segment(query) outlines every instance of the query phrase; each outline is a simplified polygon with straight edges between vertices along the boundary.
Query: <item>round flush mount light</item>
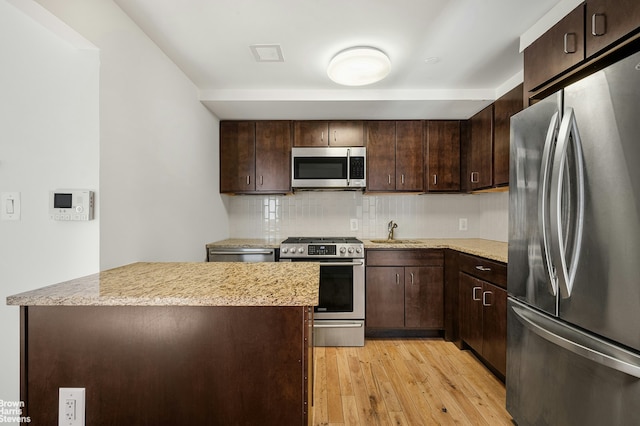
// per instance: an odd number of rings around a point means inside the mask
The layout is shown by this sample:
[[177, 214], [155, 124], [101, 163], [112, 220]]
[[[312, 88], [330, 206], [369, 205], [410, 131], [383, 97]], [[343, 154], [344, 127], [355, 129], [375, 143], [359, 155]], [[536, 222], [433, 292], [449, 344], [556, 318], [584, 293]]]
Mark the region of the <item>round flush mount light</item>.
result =
[[378, 49], [371, 47], [354, 47], [342, 51], [335, 55], [329, 64], [327, 71], [328, 76], [335, 82], [342, 85], [353, 86], [361, 86], [371, 84], [380, 81], [388, 75], [391, 67], [391, 63], [387, 55]]

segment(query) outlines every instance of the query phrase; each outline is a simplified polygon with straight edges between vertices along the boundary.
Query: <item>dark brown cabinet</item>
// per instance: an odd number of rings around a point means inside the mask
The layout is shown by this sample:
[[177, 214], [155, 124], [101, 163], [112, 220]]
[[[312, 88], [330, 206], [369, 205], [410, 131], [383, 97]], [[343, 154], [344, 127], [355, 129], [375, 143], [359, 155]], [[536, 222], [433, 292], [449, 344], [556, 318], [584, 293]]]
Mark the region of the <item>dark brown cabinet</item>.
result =
[[417, 329], [440, 330], [444, 327], [443, 276], [443, 254], [441, 250], [368, 250], [367, 255], [366, 282], [366, 329]]
[[425, 156], [424, 163], [426, 166], [424, 188], [426, 192], [454, 192], [460, 190], [460, 121], [427, 121], [425, 131]]
[[466, 186], [472, 191], [489, 188], [493, 185], [493, 167], [494, 105], [492, 104], [482, 110], [469, 119], [469, 125], [470, 129], [467, 154], [468, 162], [466, 177]]
[[366, 128], [367, 166], [367, 191], [376, 192], [421, 192], [423, 188], [423, 121], [368, 121]]
[[590, 57], [600, 52], [614, 43], [640, 28], [640, 2], [637, 0], [588, 0], [586, 3], [586, 56]]
[[493, 187], [504, 186], [509, 185], [509, 164], [510, 142], [510, 117], [523, 109], [523, 85], [521, 84], [509, 91], [494, 102], [494, 132], [493, 155]]
[[459, 262], [459, 280], [460, 336], [465, 345], [471, 348], [504, 378], [506, 371], [506, 325], [507, 301], [506, 280], [506, 265], [473, 256], [461, 254]]
[[364, 146], [364, 121], [294, 121], [294, 146], [299, 147], [303, 147], [344, 146], [348, 147], [353, 146]]
[[290, 175], [291, 127], [290, 121], [221, 121], [220, 126], [220, 193], [286, 193], [291, 191], [290, 184], [291, 180]]
[[527, 93], [536, 89], [556, 76], [577, 65], [585, 59], [584, 16], [584, 3], [576, 8], [524, 50], [524, 88]]

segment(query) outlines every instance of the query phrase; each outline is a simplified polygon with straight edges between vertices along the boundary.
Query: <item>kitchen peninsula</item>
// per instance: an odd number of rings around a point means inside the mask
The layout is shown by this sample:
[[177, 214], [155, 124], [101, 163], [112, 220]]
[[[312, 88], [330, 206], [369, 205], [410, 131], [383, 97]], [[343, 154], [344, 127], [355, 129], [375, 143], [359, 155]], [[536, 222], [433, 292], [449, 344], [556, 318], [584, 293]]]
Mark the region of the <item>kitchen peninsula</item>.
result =
[[312, 307], [318, 303], [319, 265], [312, 263], [137, 263], [6, 298], [7, 304], [21, 306], [21, 398], [25, 403], [25, 412], [36, 424], [58, 424], [58, 387], [86, 388], [86, 424], [101, 425], [130, 424], [248, 424], [307, 424], [311, 399]]

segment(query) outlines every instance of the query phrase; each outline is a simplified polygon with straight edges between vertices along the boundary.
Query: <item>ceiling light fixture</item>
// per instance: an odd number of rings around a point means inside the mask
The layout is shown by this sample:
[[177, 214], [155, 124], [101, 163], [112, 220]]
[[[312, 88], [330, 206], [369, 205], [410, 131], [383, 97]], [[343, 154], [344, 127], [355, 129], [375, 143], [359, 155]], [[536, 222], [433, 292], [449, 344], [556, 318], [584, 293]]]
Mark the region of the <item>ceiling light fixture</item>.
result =
[[337, 53], [330, 62], [327, 71], [328, 76], [336, 83], [349, 86], [361, 86], [371, 84], [380, 81], [388, 75], [391, 67], [391, 63], [387, 55], [378, 49], [371, 47], [353, 47]]

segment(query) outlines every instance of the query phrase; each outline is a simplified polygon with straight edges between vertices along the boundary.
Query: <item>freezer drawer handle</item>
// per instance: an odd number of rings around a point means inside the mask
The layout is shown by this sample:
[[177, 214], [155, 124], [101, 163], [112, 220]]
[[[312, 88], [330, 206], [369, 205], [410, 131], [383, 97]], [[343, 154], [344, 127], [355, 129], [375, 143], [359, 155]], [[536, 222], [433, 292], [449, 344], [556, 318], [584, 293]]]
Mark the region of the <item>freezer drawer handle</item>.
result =
[[[576, 339], [569, 336], [563, 336], [559, 333], [573, 334], [576, 336], [581, 336], [580, 332], [569, 329], [565, 326], [556, 323], [550, 320], [539, 318], [537, 314], [531, 314], [524, 309], [517, 306], [511, 306], [521, 323], [539, 336], [550, 342], [578, 355], [605, 366], [634, 377], [640, 380], [640, 357], [627, 351], [614, 347], [606, 342], [602, 342], [591, 337], [579, 339], [580, 342], [575, 341]], [[598, 343], [604, 348], [611, 347], [611, 352], [619, 353], [617, 357], [597, 348], [588, 346], [587, 339], [594, 343]], [[632, 358], [630, 363], [620, 357]], [[553, 328], [555, 332], [549, 329]]]
[[483, 265], [477, 265], [479, 266], [475, 266], [475, 270], [476, 269], [480, 271], [487, 272], [491, 271], [491, 268], [482, 266]]

